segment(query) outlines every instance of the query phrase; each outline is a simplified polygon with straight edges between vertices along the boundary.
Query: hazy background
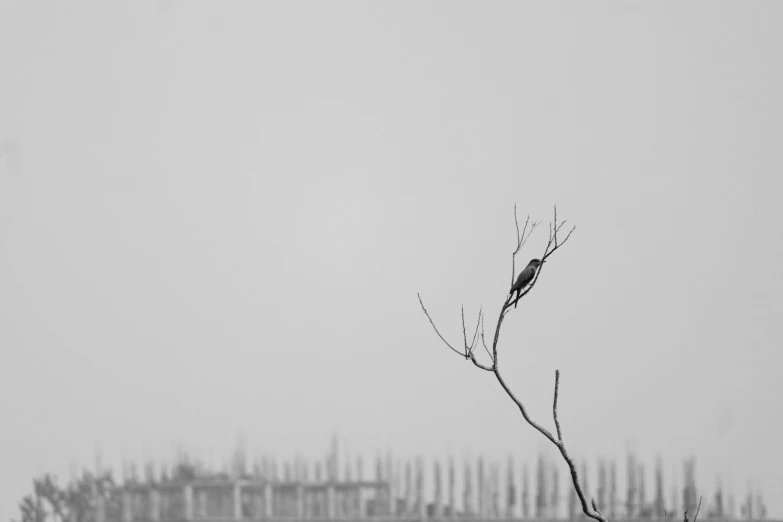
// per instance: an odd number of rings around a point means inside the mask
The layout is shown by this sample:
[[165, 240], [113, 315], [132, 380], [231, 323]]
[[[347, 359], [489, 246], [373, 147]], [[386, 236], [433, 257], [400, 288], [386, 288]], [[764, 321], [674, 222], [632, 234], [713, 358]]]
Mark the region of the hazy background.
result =
[[[682, 486], [682, 456], [697, 457], [698, 485], [710, 495], [719, 476], [741, 498], [749, 486], [763, 490], [771, 516], [783, 516], [781, 341], [783, 337], [783, 97], [783, 4], [768, 2], [611, 3], [173, 3], [39, 3], [3, 1], [0, 5], [0, 138], [8, 152], [0, 168], [0, 521], [11, 517], [34, 474], [92, 465], [97, 450], [112, 467], [123, 459], [172, 458], [179, 443], [206, 460], [221, 463], [242, 433], [253, 453], [323, 455], [335, 429], [355, 453], [390, 449], [402, 455], [532, 457], [544, 445], [492, 379], [443, 347], [418, 307], [418, 290], [447, 338], [460, 341], [459, 304], [473, 318], [482, 303], [493, 325], [510, 283], [510, 256], [514, 243], [513, 207], [547, 221], [553, 205], [578, 228], [569, 243], [553, 257], [536, 288], [507, 319], [500, 342], [505, 377], [537, 418], [549, 427], [554, 369], [561, 369], [561, 422], [570, 451], [581, 460], [624, 455], [628, 443], [650, 464], [658, 452]], [[541, 256], [546, 229], [534, 235], [520, 262]]]

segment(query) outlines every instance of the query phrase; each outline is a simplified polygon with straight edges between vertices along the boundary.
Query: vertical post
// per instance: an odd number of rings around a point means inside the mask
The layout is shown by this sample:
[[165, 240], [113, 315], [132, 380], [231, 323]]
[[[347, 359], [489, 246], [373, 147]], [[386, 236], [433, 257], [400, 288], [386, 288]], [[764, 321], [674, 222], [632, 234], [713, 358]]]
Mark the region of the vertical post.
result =
[[[523, 519], [527, 519], [530, 513], [529, 499], [530, 493], [530, 489], [528, 473], [528, 467], [527, 463], [523, 463], [522, 472], [521, 497], [520, 499], [521, 509], [521, 515]], [[569, 511], [569, 520], [574, 520], [574, 514]], [[574, 492], [574, 488], [569, 488], [569, 492]]]
[[395, 517], [395, 505], [396, 501], [395, 497], [396, 493], [394, 490], [394, 484], [395, 476], [393, 466], [393, 459], [391, 453], [389, 452], [386, 457], [385, 467], [386, 489], [387, 498], [386, 499], [388, 503], [387, 510], [387, 514], [391, 517]]
[[131, 493], [127, 488], [122, 491], [122, 522], [133, 522], [132, 503], [132, 498]]
[[272, 518], [273, 512], [273, 491], [272, 484], [270, 480], [266, 480], [264, 487], [263, 499], [264, 503], [264, 518], [268, 520]]
[[434, 466], [434, 496], [433, 517], [437, 519], [442, 517], [442, 488], [441, 473], [440, 462], [436, 460]]
[[473, 495], [472, 486], [472, 471], [470, 461], [465, 461], [464, 475], [463, 504], [463, 510], [466, 515], [474, 515], [472, 499]]
[[390, 474], [386, 481], [386, 496], [385, 498], [388, 504], [387, 507], [387, 514], [391, 517], [395, 517], [395, 506], [396, 502], [395, 495], [396, 494], [393, 487], [393, 478]]
[[551, 470], [552, 476], [551, 508], [551, 518], [558, 518], [559, 513], [559, 500], [560, 496], [559, 485], [559, 479], [558, 468], [553, 465]]
[[514, 507], [516, 503], [516, 490], [514, 480], [514, 467], [513, 458], [510, 454], [508, 457], [507, 464], [506, 493], [506, 519], [513, 519]]
[[194, 511], [193, 510], [193, 489], [192, 484], [189, 483], [184, 485], [182, 489], [183, 501], [184, 506], [183, 509], [183, 518], [187, 521], [193, 520]]
[[193, 514], [195, 518], [206, 518], [209, 513], [215, 513], [214, 496], [208, 495], [208, 491], [206, 487], [201, 487], [194, 490], [193, 497], [194, 506], [193, 507]]
[[452, 520], [456, 518], [455, 491], [455, 476], [454, 461], [450, 456], [449, 461], [449, 494], [448, 492], [449, 498], [448, 500], [449, 504], [449, 515]]
[[239, 480], [233, 480], [233, 520], [240, 520], [243, 518], [242, 507], [242, 491], [241, 484]]
[[336, 509], [336, 494], [334, 482], [330, 479], [327, 483], [326, 498], [326, 518], [330, 520], [335, 519]]
[[482, 518], [485, 517], [485, 489], [486, 489], [484, 477], [484, 462], [482, 457], [479, 457], [478, 463], [477, 486], [477, 515]]
[[413, 502], [412, 470], [410, 461], [405, 463], [405, 492], [404, 496], [405, 500], [404, 504], [405, 514], [406, 516], [410, 514], [412, 510]]
[[304, 488], [301, 481], [297, 483], [295, 492], [296, 498], [296, 516], [299, 521], [304, 519]]
[[160, 522], [160, 493], [156, 487], [150, 486], [148, 490], [149, 517], [151, 522]]
[[490, 482], [491, 486], [491, 496], [492, 516], [497, 519], [500, 515], [500, 487], [499, 468], [497, 464], [493, 462], [490, 468], [491, 472], [491, 478]]
[[417, 514], [421, 520], [427, 520], [427, 505], [424, 497], [423, 472], [423, 464], [420, 458], [416, 458], [416, 489], [415, 504], [417, 508]]

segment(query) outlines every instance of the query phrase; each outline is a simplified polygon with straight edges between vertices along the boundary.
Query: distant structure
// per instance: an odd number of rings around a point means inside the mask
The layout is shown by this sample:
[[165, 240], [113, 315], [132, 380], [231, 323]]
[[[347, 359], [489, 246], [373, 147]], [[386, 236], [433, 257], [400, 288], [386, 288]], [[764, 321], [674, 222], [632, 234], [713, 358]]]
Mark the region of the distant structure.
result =
[[[363, 458], [339, 462], [336, 442], [324, 461], [310, 462], [297, 458], [278, 467], [276, 460], [265, 456], [249, 467], [246, 451], [239, 449], [225, 470], [215, 473], [181, 454], [171, 469], [149, 463], [144, 467], [144, 478], [140, 480], [135, 463], [123, 465], [122, 484], [115, 483], [110, 472], [98, 469], [94, 473], [86, 472], [61, 490], [50, 475], [34, 481], [35, 491], [20, 502], [21, 522], [217, 522], [250, 521], [424, 521], [573, 520], [586, 521], [567, 476], [562, 484], [556, 465], [539, 454], [534, 471], [525, 464], [517, 466], [509, 455], [505, 467], [479, 456], [475, 462], [463, 461], [461, 477], [453, 460], [432, 463], [431, 482], [427, 482], [423, 459], [404, 462], [389, 455], [375, 458], [373, 479], [365, 479]], [[760, 494], [749, 493], [736, 514], [732, 494], [727, 504], [721, 484], [713, 496], [698, 491], [695, 480], [695, 459], [685, 461], [682, 491], [674, 488], [668, 503], [664, 497], [663, 466], [660, 459], [656, 462], [652, 495], [646, 493], [645, 467], [632, 455], [628, 455], [625, 495], [617, 484], [617, 465], [600, 460], [593, 489], [587, 490], [612, 521], [642, 520], [680, 522], [684, 514], [675, 507], [686, 508], [692, 521], [699, 496], [703, 499], [698, 521], [762, 520], [767, 514]], [[583, 478], [588, 476], [587, 462], [579, 463]], [[531, 471], [536, 483], [528, 480]]]
[[213, 478], [163, 482], [158, 484], [127, 484], [115, 498], [98, 498], [96, 522], [151, 522], [205, 520], [213, 521], [240, 520], [348, 520], [371, 518], [389, 518], [397, 512], [391, 500], [389, 482], [364, 481], [311, 483], [300, 481], [282, 481], [274, 482], [265, 479], [245, 478], [237, 479]]

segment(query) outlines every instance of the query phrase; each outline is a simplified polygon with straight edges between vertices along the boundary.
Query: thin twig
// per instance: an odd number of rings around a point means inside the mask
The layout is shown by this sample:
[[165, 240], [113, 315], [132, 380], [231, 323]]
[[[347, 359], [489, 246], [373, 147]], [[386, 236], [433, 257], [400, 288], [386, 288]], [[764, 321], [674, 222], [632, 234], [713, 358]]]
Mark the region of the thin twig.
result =
[[562, 434], [558, 418], [557, 410], [558, 400], [559, 384], [559, 380], [560, 374], [559, 369], [557, 369], [555, 375], [556, 376], [555, 383], [554, 395], [553, 410], [554, 423], [555, 423], [558, 440], [558, 442], [562, 443]]
[[465, 348], [465, 352], [464, 355], [466, 359], [468, 359], [470, 353], [467, 347], [466, 331], [464, 313], [464, 305], [462, 305], [461, 308], [462, 325], [463, 333], [463, 343]]
[[476, 327], [469, 351], [472, 356], [476, 344], [479, 328], [479, 326], [482, 320], [483, 311], [481, 307], [480, 308], [479, 313], [478, 315]]
[[481, 319], [481, 341], [484, 348], [490, 359], [493, 363], [494, 366], [494, 359], [491, 353], [486, 345], [484, 335], [484, 319], [482, 314]]
[[699, 505], [698, 503], [696, 514], [695, 514], [693, 522], [696, 522], [699, 512], [702, 501], [702, 497], [700, 495]]
[[[514, 208], [514, 218], [517, 235], [517, 246], [515, 250], [512, 254], [512, 265], [511, 284], [513, 287], [514, 281], [515, 276], [516, 278], [515, 267], [515, 257], [520, 248], [519, 246], [521, 242], [521, 238], [519, 233], [519, 229], [516, 208], [516, 202]], [[525, 229], [527, 225], [527, 219], [526, 222]], [[524, 235], [524, 228], [523, 233]]]
[[563, 246], [570, 237], [572, 233], [577, 227], [573, 226], [567, 235], [565, 239], [553, 247], [552, 248], [553, 242], [548, 242], [545, 252], [544, 256], [542, 257], [542, 261], [544, 261], [554, 253], [558, 249]]
[[421, 306], [425, 314], [429, 320], [433, 328], [442, 341], [453, 351], [462, 356], [466, 355], [457, 350], [449, 343], [445, 339], [440, 333], [434, 323], [427, 310], [426, 309], [420, 296], [421, 295], [417, 293]]
[[535, 220], [528, 231], [528, 226], [530, 223], [530, 216], [528, 215], [521, 233], [520, 235], [515, 203], [514, 209], [514, 217], [517, 236], [517, 244], [512, 256], [512, 271], [510, 284], [513, 285], [516, 277], [515, 262], [516, 255], [518, 254], [527, 241], [534, 230], [540, 223]]

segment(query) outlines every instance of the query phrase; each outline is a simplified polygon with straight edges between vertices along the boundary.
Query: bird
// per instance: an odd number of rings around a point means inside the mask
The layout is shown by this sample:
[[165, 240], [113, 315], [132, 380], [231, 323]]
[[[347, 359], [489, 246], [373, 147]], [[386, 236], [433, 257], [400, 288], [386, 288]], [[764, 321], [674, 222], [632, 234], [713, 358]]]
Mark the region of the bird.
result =
[[541, 259], [532, 259], [527, 266], [519, 275], [516, 281], [510, 289], [509, 295], [513, 295], [516, 290], [516, 296], [517, 300], [514, 305], [516, 309], [518, 302], [519, 296], [523, 288], [531, 282], [535, 276], [536, 272], [542, 263]]

